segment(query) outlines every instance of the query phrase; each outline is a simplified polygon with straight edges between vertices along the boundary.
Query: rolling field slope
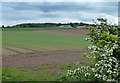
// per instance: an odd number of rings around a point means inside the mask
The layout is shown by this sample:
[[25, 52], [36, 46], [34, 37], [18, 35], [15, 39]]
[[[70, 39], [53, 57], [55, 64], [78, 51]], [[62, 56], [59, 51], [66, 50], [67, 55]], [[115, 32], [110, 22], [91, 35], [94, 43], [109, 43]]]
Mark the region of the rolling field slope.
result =
[[80, 64], [83, 64], [89, 61], [83, 57], [82, 56], [83, 53], [88, 52], [86, 47], [90, 45], [90, 42], [85, 41], [86, 36], [85, 35], [84, 37], [85, 33], [79, 34], [81, 35], [73, 35], [73, 30], [72, 33], [67, 31], [67, 34], [60, 33], [62, 32], [60, 30], [58, 34], [55, 33], [57, 33], [56, 31], [52, 32], [51, 30], [50, 34], [48, 30], [48, 32], [24, 31], [3, 31], [2, 34], [2, 45], [3, 51], [2, 55], [3, 67], [2, 71], [3, 71], [2, 77], [3, 81], [48, 81], [52, 80], [51, 81], [57, 80], [55, 79], [60, 77], [58, 76], [64, 75], [64, 74], [68, 69], [75, 68], [75, 65], [71, 65], [74, 64], [76, 62], [80, 62]]

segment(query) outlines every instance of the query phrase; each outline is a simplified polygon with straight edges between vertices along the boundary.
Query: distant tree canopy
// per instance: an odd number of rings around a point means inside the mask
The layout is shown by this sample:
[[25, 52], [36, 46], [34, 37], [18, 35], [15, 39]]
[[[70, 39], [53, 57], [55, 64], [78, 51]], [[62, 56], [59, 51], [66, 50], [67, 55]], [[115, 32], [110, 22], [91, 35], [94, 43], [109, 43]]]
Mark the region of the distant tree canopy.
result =
[[4, 28], [4, 25], [2, 25], [2, 28]]
[[80, 22], [81, 23], [27, 23], [19, 24], [9, 27], [10, 26], [4, 27], [6, 26], [2, 25], [2, 28], [8, 28], [21, 27], [27, 27], [25, 28], [29, 27], [33, 27], [44, 28], [52, 28], [61, 26], [65, 25], [69, 25], [74, 28], [76, 28], [78, 26], [90, 26], [88, 25], [92, 26], [96, 26], [92, 24], [88, 24]]

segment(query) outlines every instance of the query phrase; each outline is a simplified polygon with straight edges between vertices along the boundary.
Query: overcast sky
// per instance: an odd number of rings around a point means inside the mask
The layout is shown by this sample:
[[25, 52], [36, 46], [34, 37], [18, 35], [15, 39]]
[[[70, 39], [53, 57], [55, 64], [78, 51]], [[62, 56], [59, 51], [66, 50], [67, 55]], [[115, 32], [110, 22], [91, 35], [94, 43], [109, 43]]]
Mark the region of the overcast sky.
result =
[[99, 17], [103, 17], [107, 18], [114, 23], [117, 23], [118, 11], [118, 2], [2, 2], [2, 24], [7, 25], [13, 25], [21, 23], [27, 23], [32, 22], [37, 23], [35, 22], [40, 23], [51, 22], [60, 23], [77, 22], [84, 22], [91, 23], [93, 19], [97, 19]]

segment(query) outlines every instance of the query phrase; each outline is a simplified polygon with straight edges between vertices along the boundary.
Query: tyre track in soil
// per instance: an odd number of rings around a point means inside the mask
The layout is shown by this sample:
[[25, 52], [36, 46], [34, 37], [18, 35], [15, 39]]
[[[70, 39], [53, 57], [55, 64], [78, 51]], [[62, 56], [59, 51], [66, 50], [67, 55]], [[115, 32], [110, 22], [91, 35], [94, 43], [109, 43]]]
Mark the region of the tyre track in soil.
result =
[[88, 60], [80, 55], [83, 55], [81, 54], [89, 51], [84, 50], [56, 50], [54, 51], [38, 51], [30, 53], [23, 53], [12, 55], [3, 56], [2, 59], [2, 63], [3, 61], [2, 65], [3, 67], [7, 67], [20, 68], [24, 67], [27, 68], [35, 67], [43, 64], [55, 64], [55, 65], [59, 64], [63, 64], [67, 65], [72, 64], [75, 62], [85, 62], [87, 61], [88, 63]]
[[[3, 47], [4, 48], [8, 50], [12, 51], [18, 54], [24, 54], [26, 53], [15, 50], [11, 48]], [[32, 51], [27, 53], [37, 52], [39, 51], [35, 50], [34, 50], [26, 48], [21, 48], [29, 51]], [[1, 54], [4, 55], [4, 53]]]
[[19, 54], [24, 53], [16, 50], [15, 50], [5, 47], [2, 47], [8, 50], [12, 51]]

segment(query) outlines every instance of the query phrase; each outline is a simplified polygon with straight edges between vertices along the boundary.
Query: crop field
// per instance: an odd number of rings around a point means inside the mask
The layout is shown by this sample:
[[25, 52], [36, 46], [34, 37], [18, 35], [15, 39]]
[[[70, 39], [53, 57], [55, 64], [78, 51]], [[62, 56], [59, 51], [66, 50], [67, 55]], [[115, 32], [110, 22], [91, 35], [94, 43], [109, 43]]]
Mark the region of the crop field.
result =
[[86, 65], [89, 60], [83, 57], [82, 54], [88, 52], [87, 49], [87, 48], [91, 43], [87, 41], [85, 41], [86, 36], [85, 34], [89, 31], [85, 29], [57, 29], [53, 30], [55, 29], [49, 30], [50, 29], [34, 30], [29, 29], [31, 30], [17, 30], [14, 31], [10, 30], [3, 30], [2, 33], [2, 48], [3, 52], [2, 55], [2, 59], [3, 63], [2, 64], [3, 69], [1, 70], [3, 71], [2, 76], [3, 81], [46, 81], [51, 80], [53, 81], [58, 78], [62, 75], [64, 75], [67, 70], [71, 68], [75, 68], [76, 67], [75, 63], [79, 61], [80, 65]]
[[[28, 27], [28, 28], [23, 28], [21, 27], [21, 28], [2, 28], [2, 31], [35, 31], [35, 30], [72, 30], [72, 29], [75, 29], [75, 28], [30, 28]], [[77, 28], [76, 28], [77, 29]]]

